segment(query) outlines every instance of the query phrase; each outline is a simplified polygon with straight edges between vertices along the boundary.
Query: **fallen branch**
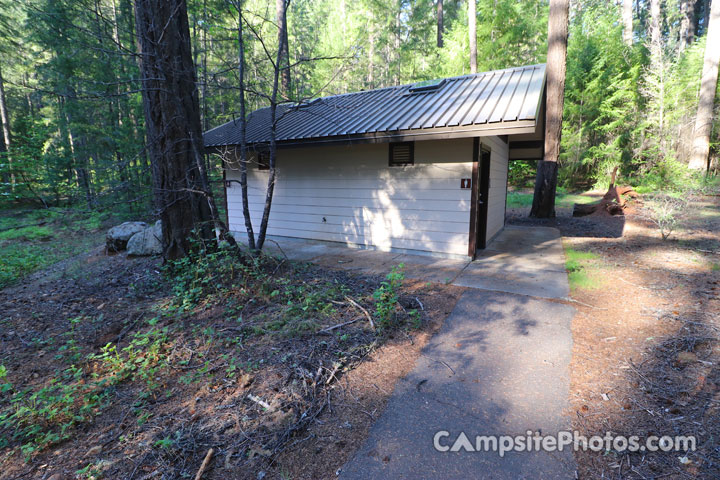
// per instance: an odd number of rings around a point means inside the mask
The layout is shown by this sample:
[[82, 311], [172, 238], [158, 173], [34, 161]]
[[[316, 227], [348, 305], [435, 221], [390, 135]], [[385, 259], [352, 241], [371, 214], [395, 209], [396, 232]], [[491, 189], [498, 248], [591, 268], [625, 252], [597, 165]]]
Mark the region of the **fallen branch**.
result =
[[269, 411], [273, 410], [271, 406], [267, 402], [256, 396], [252, 394], [247, 394], [247, 398]]
[[576, 303], [590, 308], [602, 310], [608, 310], [608, 308], [594, 306], [571, 298], [566, 296], [563, 300], [570, 302]]
[[317, 334], [327, 334], [334, 330], [353, 323], [357, 321], [359, 319], [357, 318], [352, 320], [342, 323], [329, 327], [323, 329], [317, 332]]
[[334, 378], [335, 380], [335, 375], [340, 368], [342, 367], [342, 363], [341, 362], [337, 362], [334, 367], [329, 376], [325, 382], [326, 385], [329, 385]]
[[212, 457], [214, 453], [214, 449], [210, 448], [207, 453], [195, 477], [195, 480], [200, 480], [203, 474], [207, 468]]
[[377, 329], [376, 328], [375, 324], [372, 318], [372, 317], [367, 310], [360, 305], [354, 300], [348, 296], [345, 296], [345, 299], [353, 306], [364, 314], [368, 320], [373, 330]]

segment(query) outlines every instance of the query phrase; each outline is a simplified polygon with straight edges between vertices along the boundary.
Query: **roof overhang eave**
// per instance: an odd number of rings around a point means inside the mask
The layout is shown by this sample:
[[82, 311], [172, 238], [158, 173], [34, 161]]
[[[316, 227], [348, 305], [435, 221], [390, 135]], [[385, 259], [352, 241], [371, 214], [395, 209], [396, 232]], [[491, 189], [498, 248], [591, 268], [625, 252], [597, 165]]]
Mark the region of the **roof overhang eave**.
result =
[[[417, 141], [467, 138], [487, 136], [513, 135], [533, 133], [536, 131], [536, 120], [526, 120], [451, 127], [396, 131], [388, 131], [328, 137], [302, 138], [298, 139], [277, 140], [277, 148], [289, 148], [331, 145], [379, 143], [385, 143], [405, 141]], [[263, 150], [267, 148], [268, 142], [250, 142], [246, 145], [252, 150]], [[206, 149], [211, 152], [221, 152], [224, 148], [237, 146], [219, 144], [217, 145], [206, 145]]]

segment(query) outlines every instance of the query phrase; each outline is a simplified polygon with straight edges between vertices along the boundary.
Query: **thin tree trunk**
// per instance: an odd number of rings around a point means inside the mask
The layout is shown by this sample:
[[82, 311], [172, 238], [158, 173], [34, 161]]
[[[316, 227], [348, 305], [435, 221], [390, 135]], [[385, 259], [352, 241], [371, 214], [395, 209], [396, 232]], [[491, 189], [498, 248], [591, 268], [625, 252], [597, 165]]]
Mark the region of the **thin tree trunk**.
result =
[[623, 40], [627, 45], [631, 46], [633, 42], [633, 0], [623, 0], [622, 8], [623, 7], [622, 13], [623, 27]]
[[444, 21], [443, 14], [444, 16], [443, 7], [443, 0], [437, 0], [437, 47], [442, 49], [443, 45], [443, 36], [444, 30], [443, 19]]
[[712, 0], [703, 0], [703, 34], [707, 34], [708, 31], [712, 8]]
[[192, 248], [190, 239], [194, 232], [205, 242], [213, 239], [213, 226], [218, 226], [212, 194], [209, 190], [201, 156], [204, 150], [195, 69], [192, 59], [186, 0], [135, 0], [136, 26], [141, 55], [143, 96], [148, 142], [152, 168], [155, 201], [162, 224], [165, 259], [175, 259], [187, 255]]
[[244, 83], [245, 67], [243, 30], [242, 5], [242, 0], [237, 0], [235, 6], [238, 12], [238, 69], [240, 100], [240, 154], [241, 192], [243, 213], [247, 234], [248, 242], [248, 246], [251, 251], [256, 250], [255, 237], [249, 207], [247, 176], [247, 141], [246, 130], [247, 124], [245, 102], [245, 87]]
[[710, 137], [712, 129], [714, 102], [718, 77], [718, 68], [720, 60], [720, 1], [715, 1], [712, 5], [706, 40], [702, 75], [694, 133], [693, 152], [688, 167], [699, 170], [709, 168], [709, 159]]
[[555, 216], [555, 195], [557, 182], [558, 160], [560, 149], [566, 66], [569, 8], [569, 0], [550, 0], [548, 31], [547, 78], [544, 159], [538, 165], [533, 202], [530, 215], [535, 217], [546, 218]]
[[276, 0], [276, 19], [280, 33], [278, 39], [279, 50], [277, 67], [280, 68], [282, 88], [281, 96], [286, 99], [290, 98], [290, 90], [289, 51], [289, 45], [287, 27], [287, 10], [290, 0]]
[[695, 32], [695, 0], [681, 0], [681, 21], [679, 37], [679, 51], [682, 51], [693, 43]]
[[368, 60], [368, 69], [367, 82], [370, 89], [374, 88], [374, 71], [375, 43], [376, 39], [374, 18], [375, 17], [371, 16], [369, 28], [369, 37]]
[[476, 13], [476, 0], [468, 0], [468, 27], [469, 37], [470, 59], [470, 67], [471, 73], [477, 73], [477, 31], [476, 20], [477, 22]]
[[661, 45], [661, 13], [660, 0], [650, 0], [650, 31], [651, 43], [654, 45]]
[[8, 164], [9, 178], [11, 186], [11, 191], [15, 191], [15, 175], [12, 168], [12, 160], [10, 150], [12, 141], [11, 134], [10, 118], [8, 113], [7, 104], [4, 87], [4, 81], [2, 76], [2, 72], [0, 69], [0, 123], [2, 124], [3, 136], [2, 141], [3, 139], [2, 145], [6, 154]]
[[256, 245], [257, 250], [262, 250], [265, 241], [270, 212], [271, 210], [276, 174], [276, 155], [277, 151], [276, 136], [277, 106], [277, 98], [279, 86], [279, 81], [282, 50], [282, 40], [285, 33], [283, 30], [283, 24], [279, 22], [278, 41], [279, 47], [274, 72], [272, 92], [270, 102], [270, 131], [269, 174], [266, 192], [265, 203]]

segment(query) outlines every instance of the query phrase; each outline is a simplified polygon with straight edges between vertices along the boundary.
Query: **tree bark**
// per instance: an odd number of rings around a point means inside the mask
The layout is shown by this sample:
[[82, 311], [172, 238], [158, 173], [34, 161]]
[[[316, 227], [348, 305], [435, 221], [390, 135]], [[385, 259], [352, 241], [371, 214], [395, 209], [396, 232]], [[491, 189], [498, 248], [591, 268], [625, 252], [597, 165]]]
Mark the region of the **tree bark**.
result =
[[631, 46], [633, 43], [633, 0], [623, 0], [622, 8], [623, 7], [622, 13], [623, 27], [623, 40], [627, 45]]
[[702, 75], [694, 133], [693, 152], [688, 166], [693, 169], [701, 170], [709, 168], [709, 158], [710, 138], [712, 127], [714, 103], [718, 77], [718, 67], [720, 60], [720, 1], [716, 1], [712, 4], [705, 49]]
[[287, 10], [290, 0], [276, 0], [276, 20], [279, 28], [278, 41], [279, 42], [278, 67], [281, 73], [281, 83], [282, 87], [281, 98], [290, 99], [290, 91], [291, 85], [290, 81], [289, 60], [289, 45], [287, 27]]
[[678, 44], [679, 51], [682, 51], [693, 43], [695, 32], [695, 0], [681, 0], [681, 21], [679, 37], [679, 46]]
[[279, 23], [278, 40], [279, 47], [274, 70], [273, 85], [270, 101], [270, 113], [271, 121], [270, 125], [269, 158], [269, 172], [264, 209], [256, 245], [257, 250], [262, 250], [266, 237], [267, 228], [272, 204], [276, 175], [276, 161], [277, 147], [276, 138], [277, 116], [277, 99], [279, 87], [280, 65], [281, 65], [283, 29]]
[[241, 180], [240, 179], [243, 214], [248, 240], [248, 248], [252, 251], [256, 250], [256, 244], [249, 207], [247, 176], [247, 124], [245, 102], [245, 94], [244, 75], [245, 71], [244, 44], [243, 33], [242, 0], [238, 0], [236, 6], [238, 13], [238, 70], [240, 97], [240, 151], [239, 153]]
[[193, 64], [186, 4], [185, 0], [135, 0], [136, 29], [140, 48], [143, 104], [152, 169], [155, 202], [162, 224], [165, 259], [177, 259], [191, 252], [191, 237], [195, 232], [201, 241], [210, 241], [213, 237], [213, 218], [214, 202], [202, 163], [203, 146], [195, 68]]
[[469, 36], [470, 58], [470, 69], [472, 74], [477, 73], [477, 31], [476, 20], [477, 22], [476, 13], [476, 0], [468, 0], [468, 26]]
[[660, 45], [661, 39], [661, 13], [660, 0], [650, 0], [650, 29], [651, 45]]
[[547, 81], [544, 158], [538, 164], [533, 203], [530, 215], [541, 218], [555, 217], [555, 195], [557, 182], [558, 160], [560, 148], [562, 125], [568, 32], [569, 0], [550, 0], [548, 31]]
[[443, 0], [437, 0], [437, 47], [442, 49], [443, 45], [443, 39], [444, 27], [443, 23], [444, 19], [443, 4]]
[[0, 70], [0, 122], [2, 125], [3, 134], [0, 152], [5, 152], [8, 164], [9, 177], [8, 179], [11, 186], [11, 191], [15, 191], [15, 176], [12, 167], [12, 161], [10, 151], [12, 141], [11, 136], [11, 129], [4, 87], [4, 82], [1, 69]]
[[712, 8], [712, 0], [703, 0], [703, 34], [707, 34], [709, 27], [710, 20]]

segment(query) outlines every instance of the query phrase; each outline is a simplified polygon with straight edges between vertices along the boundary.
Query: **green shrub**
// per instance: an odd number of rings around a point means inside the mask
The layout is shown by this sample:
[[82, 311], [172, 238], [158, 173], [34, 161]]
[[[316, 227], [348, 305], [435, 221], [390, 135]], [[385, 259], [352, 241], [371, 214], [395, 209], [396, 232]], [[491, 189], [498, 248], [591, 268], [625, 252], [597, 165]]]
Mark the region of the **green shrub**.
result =
[[7, 240], [38, 241], [46, 241], [52, 239], [54, 235], [49, 227], [41, 226], [30, 226], [21, 228], [8, 230], [0, 233], [0, 241]]
[[398, 301], [400, 288], [405, 277], [402, 271], [404, 264], [393, 266], [391, 271], [373, 294], [375, 302], [376, 321], [379, 329], [386, 329], [396, 325]]

